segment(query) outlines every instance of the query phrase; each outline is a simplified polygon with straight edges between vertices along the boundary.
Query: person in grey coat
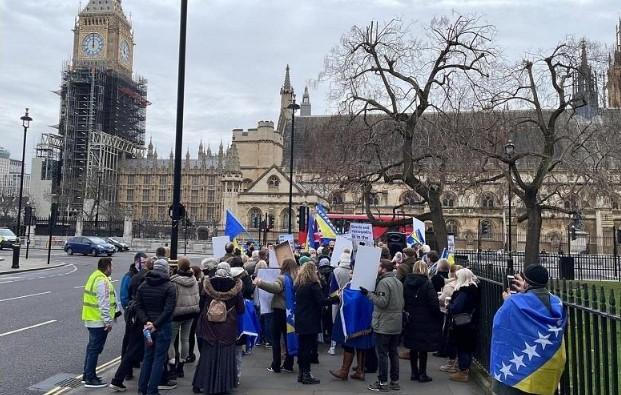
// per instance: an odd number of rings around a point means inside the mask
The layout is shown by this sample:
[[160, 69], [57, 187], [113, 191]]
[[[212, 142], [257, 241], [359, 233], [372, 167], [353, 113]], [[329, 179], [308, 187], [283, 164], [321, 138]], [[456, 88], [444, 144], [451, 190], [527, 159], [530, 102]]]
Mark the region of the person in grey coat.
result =
[[[402, 318], [404, 307], [403, 285], [394, 272], [394, 263], [389, 260], [382, 259], [378, 271], [379, 277], [374, 293], [361, 287], [361, 292], [367, 295], [374, 305], [372, 320], [372, 327], [376, 337], [376, 347], [378, 355], [378, 381], [368, 387], [370, 391], [384, 392], [388, 390], [400, 391], [399, 378], [399, 360], [398, 347], [402, 330]], [[390, 360], [390, 383], [388, 383], [388, 366]]]

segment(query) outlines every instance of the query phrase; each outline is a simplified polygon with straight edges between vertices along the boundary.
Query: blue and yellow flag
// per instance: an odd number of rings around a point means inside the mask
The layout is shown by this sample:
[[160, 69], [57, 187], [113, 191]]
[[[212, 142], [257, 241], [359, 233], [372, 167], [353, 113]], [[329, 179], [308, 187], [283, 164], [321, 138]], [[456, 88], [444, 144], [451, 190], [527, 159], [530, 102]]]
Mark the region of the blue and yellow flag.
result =
[[336, 239], [337, 232], [336, 229], [329, 219], [325, 210], [323, 206], [317, 204], [316, 209], [315, 220], [320, 231], [323, 239]]
[[240, 222], [233, 214], [228, 208], [226, 211], [225, 228], [224, 232], [230, 239], [232, 241], [236, 239], [239, 234], [247, 232], [243, 225]]
[[546, 307], [534, 292], [514, 294], [503, 304], [494, 317], [492, 335], [490, 371], [494, 379], [503, 384], [531, 394], [550, 395], [555, 394], [566, 362], [565, 346], [563, 341], [565, 325], [567, 320], [566, 313], [561, 301], [558, 297], [551, 295], [551, 308]]
[[295, 298], [294, 283], [291, 275], [287, 273], [284, 276], [284, 291], [286, 310], [286, 338], [287, 354], [290, 356], [296, 356], [298, 353], [298, 339], [295, 330]]

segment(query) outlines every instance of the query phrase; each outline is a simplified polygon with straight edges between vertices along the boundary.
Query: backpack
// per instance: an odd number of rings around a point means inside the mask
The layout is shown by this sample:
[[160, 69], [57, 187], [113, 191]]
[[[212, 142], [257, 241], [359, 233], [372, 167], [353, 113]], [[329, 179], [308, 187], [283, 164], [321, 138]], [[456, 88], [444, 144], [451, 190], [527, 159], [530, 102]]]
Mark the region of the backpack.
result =
[[227, 321], [228, 311], [225, 302], [217, 299], [213, 299], [210, 303], [207, 312], [207, 318], [209, 322], [220, 323]]

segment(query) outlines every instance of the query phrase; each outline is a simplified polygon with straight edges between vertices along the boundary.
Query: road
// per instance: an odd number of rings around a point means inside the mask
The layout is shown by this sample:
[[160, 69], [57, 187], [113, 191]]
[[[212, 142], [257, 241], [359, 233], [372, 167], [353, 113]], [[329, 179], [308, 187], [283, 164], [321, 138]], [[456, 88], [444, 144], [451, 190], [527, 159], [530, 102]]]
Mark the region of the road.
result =
[[[70, 373], [72, 377], [81, 374], [88, 334], [81, 321], [82, 287], [92, 271], [96, 269], [97, 258], [74, 255], [69, 257], [61, 251], [53, 251], [51, 264], [66, 264], [60, 268], [4, 275], [0, 276], [0, 348], [2, 356], [0, 360], [0, 395], [37, 394], [27, 388], [59, 373]], [[105, 363], [119, 356], [124, 326], [121, 318], [108, 338], [104, 351], [100, 357], [99, 363]], [[126, 273], [134, 255], [131, 251], [113, 255], [113, 269], [112, 278], [118, 291], [118, 280]], [[45, 259], [46, 251], [31, 251], [31, 257]], [[0, 251], [0, 256], [10, 260], [11, 251]], [[198, 264], [198, 257], [190, 257]]]

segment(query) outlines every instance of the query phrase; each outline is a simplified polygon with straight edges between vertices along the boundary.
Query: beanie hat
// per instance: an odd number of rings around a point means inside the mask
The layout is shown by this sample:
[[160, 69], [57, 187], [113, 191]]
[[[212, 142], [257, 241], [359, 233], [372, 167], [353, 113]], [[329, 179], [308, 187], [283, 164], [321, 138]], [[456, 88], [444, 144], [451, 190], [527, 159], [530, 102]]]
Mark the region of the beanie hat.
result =
[[389, 260], [385, 259], [381, 259], [380, 262], [380, 267], [388, 271], [388, 272], [392, 272], [394, 270], [395, 266], [393, 262]]
[[348, 250], [344, 250], [339, 259], [339, 263], [338, 266], [341, 267], [346, 268], [350, 268], [351, 266], [351, 254]]
[[153, 265], [153, 270], [156, 271], [162, 271], [168, 273], [169, 271], [169, 265], [167, 260], [163, 259], [159, 259], [155, 261]]
[[306, 256], [302, 256], [301, 258], [300, 256], [299, 262], [300, 266], [312, 260], [310, 258]]
[[528, 266], [524, 272], [524, 278], [529, 285], [536, 287], [543, 287], [547, 285], [549, 279], [549, 275], [547, 269], [541, 265], [536, 264]]
[[327, 258], [321, 258], [319, 262], [319, 267], [328, 266], [330, 266], [330, 260]]

